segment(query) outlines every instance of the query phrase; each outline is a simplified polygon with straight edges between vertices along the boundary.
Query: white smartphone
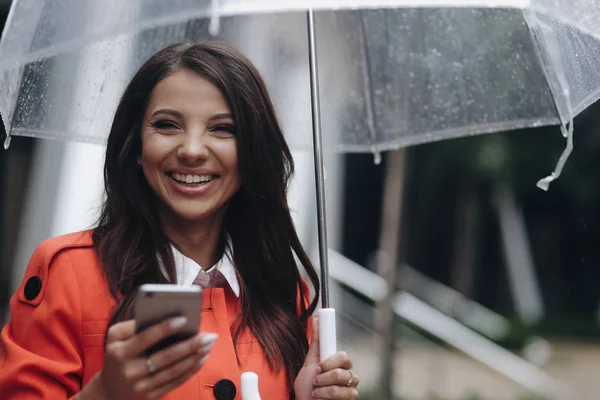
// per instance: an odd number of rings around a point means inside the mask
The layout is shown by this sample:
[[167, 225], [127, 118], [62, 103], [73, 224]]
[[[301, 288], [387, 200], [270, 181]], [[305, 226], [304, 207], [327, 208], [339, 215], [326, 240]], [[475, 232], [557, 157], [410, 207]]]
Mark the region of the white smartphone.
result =
[[135, 306], [135, 314], [136, 334], [149, 327], [171, 317], [183, 316], [187, 317], [187, 323], [178, 333], [167, 338], [152, 346], [145, 351], [147, 356], [168, 346], [196, 335], [199, 329], [203, 296], [201, 287], [197, 285], [185, 286], [166, 284], [143, 284], [138, 290]]

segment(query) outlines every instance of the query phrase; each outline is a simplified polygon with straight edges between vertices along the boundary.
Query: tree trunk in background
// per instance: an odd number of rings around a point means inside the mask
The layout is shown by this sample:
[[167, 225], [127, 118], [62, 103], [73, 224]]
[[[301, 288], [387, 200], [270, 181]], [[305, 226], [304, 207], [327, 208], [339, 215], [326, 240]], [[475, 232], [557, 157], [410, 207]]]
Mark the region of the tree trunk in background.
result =
[[529, 235], [523, 213], [516, 199], [513, 190], [510, 186], [497, 185], [496, 189], [493, 195], [498, 217], [505, 260], [510, 288], [516, 311], [522, 322], [528, 325], [535, 325], [544, 317], [545, 309], [541, 292], [541, 285], [539, 281], [529, 240]]
[[386, 169], [382, 207], [382, 216], [378, 255], [376, 260], [378, 274], [388, 282], [388, 293], [377, 306], [375, 323], [380, 335], [380, 380], [375, 398], [381, 400], [393, 400], [393, 383], [399, 379], [394, 374], [393, 364], [395, 356], [396, 328], [396, 319], [392, 304], [396, 290], [398, 257], [398, 250], [400, 246], [400, 233], [405, 172], [405, 149], [388, 153], [386, 163]]
[[458, 206], [456, 211], [455, 230], [455, 253], [451, 270], [451, 286], [468, 298], [473, 298], [474, 265], [477, 235], [478, 203], [472, 186], [467, 184], [461, 192], [459, 196]]

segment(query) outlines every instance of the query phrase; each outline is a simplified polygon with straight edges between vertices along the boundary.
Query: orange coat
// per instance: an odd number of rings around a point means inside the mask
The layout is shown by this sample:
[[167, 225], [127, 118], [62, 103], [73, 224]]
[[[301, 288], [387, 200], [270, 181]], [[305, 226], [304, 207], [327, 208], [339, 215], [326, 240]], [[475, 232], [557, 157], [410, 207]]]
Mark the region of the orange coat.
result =
[[[23, 282], [10, 301], [11, 319], [0, 334], [0, 398], [5, 399], [64, 399], [75, 396], [102, 367], [104, 354], [103, 345], [109, 319], [115, 307], [115, 302], [110, 293], [96, 253], [92, 246], [91, 231], [86, 231], [47, 240], [37, 247], [28, 265]], [[289, 398], [284, 369], [277, 373], [270, 369], [259, 344], [249, 330], [243, 333], [238, 340], [237, 353], [240, 363], [237, 362], [230, 327], [239, 310], [239, 299], [228, 289], [205, 289], [200, 330], [207, 332], [215, 332], [220, 334], [207, 362], [197, 374], [162, 399], [216, 399], [213, 389], [217, 382], [226, 379], [234, 383], [237, 390], [236, 400], [240, 400], [240, 376], [243, 372], [252, 371], [258, 374], [262, 400], [281, 400]]]

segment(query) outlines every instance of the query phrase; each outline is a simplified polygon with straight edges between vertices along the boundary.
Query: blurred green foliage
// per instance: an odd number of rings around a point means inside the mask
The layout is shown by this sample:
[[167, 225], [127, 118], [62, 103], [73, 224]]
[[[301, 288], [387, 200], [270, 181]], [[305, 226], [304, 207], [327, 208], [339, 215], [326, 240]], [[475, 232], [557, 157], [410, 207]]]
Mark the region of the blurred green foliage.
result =
[[[574, 120], [574, 149], [559, 179], [553, 182], [547, 192], [536, 187], [536, 181], [551, 174], [566, 144], [558, 126], [487, 134], [426, 144], [407, 149], [402, 233], [400, 254], [403, 261], [439, 282], [453, 287], [454, 261], [459, 247], [458, 234], [464, 221], [456, 210], [469, 198], [476, 208], [477, 217], [472, 247], [474, 263], [471, 292], [466, 295], [483, 305], [502, 314], [513, 322], [512, 330], [502, 344], [517, 347], [530, 335], [590, 338], [600, 338], [599, 310], [600, 295], [600, 104], [594, 104]], [[370, 257], [377, 248], [386, 157], [384, 152], [383, 164], [374, 166], [372, 155], [348, 155], [346, 165], [347, 172], [345, 213], [348, 221], [344, 231], [344, 253], [359, 264], [368, 266]], [[533, 326], [524, 326], [517, 317], [508, 277], [494, 196], [501, 187], [509, 187], [523, 216], [545, 310], [544, 317]]]
[[[600, 338], [597, 314], [600, 301], [600, 141], [600, 106], [596, 104], [575, 120], [574, 149], [559, 179], [551, 184], [549, 191], [545, 192], [536, 187], [536, 182], [552, 171], [566, 143], [558, 127], [549, 127], [483, 135], [423, 145], [409, 150], [409, 171], [406, 177], [405, 224], [402, 253], [406, 262], [442, 283], [452, 286], [452, 261], [457, 250], [456, 232], [462, 222], [456, 210], [467, 195], [474, 198], [478, 213], [474, 246], [475, 251], [474, 282], [470, 296], [480, 303], [503, 314], [514, 321], [512, 332], [506, 340], [518, 342], [531, 334]], [[510, 188], [523, 215], [546, 312], [545, 317], [534, 326], [525, 327], [516, 318], [501, 241], [498, 217], [494, 203], [494, 195], [502, 186]]]

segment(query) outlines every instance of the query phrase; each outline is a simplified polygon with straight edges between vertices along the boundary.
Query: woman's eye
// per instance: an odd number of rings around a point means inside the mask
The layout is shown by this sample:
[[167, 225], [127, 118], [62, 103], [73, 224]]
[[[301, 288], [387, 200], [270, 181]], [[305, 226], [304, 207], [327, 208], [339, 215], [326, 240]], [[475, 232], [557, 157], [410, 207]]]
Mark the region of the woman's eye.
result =
[[157, 129], [178, 129], [178, 126], [174, 123], [170, 121], [166, 120], [159, 120], [161, 121], [154, 122], [152, 125]]
[[218, 134], [229, 136], [235, 135], [235, 127], [231, 125], [217, 125], [210, 130]]

